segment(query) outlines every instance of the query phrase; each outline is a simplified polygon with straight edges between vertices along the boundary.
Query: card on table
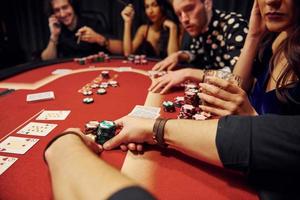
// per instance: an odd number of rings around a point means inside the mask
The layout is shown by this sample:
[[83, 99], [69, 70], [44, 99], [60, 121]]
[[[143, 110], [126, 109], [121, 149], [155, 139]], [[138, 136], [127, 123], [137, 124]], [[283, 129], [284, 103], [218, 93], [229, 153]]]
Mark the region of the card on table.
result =
[[36, 122], [30, 122], [24, 127], [17, 132], [17, 133], [22, 134], [28, 135], [45, 136], [51, 132], [57, 125], [57, 124], [40, 123]]
[[65, 120], [68, 115], [69, 115], [70, 111], [68, 110], [60, 110], [62, 111], [56, 110], [47, 110], [43, 112], [35, 119], [38, 120]]
[[154, 107], [146, 106], [136, 105], [132, 111], [128, 114], [129, 116], [145, 118], [154, 119], [158, 118], [160, 116], [159, 112], [160, 114], [160, 108], [158, 107]]
[[132, 67], [118, 67], [120, 68], [116, 68], [115, 71], [120, 72], [127, 72], [132, 71]]
[[54, 75], [59, 75], [68, 74], [72, 72], [72, 70], [70, 69], [57, 69], [51, 73]]
[[17, 162], [17, 158], [4, 156], [0, 156], [0, 175], [4, 173], [16, 160]]
[[22, 154], [26, 153], [29, 149], [39, 141], [39, 139], [33, 138], [27, 138], [10, 136], [0, 143], [0, 152], [13, 153], [18, 154]]
[[49, 92], [36, 93], [32, 94], [28, 94], [26, 98], [26, 101], [29, 102], [35, 101], [48, 100], [53, 99], [55, 98], [54, 93], [53, 91], [47, 91]]

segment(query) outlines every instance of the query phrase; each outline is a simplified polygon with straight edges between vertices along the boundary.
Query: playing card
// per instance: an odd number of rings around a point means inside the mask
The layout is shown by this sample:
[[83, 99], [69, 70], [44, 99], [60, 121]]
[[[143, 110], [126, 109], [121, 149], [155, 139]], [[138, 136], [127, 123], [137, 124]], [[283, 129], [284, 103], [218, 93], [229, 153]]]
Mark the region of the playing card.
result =
[[36, 122], [31, 122], [28, 124], [17, 132], [17, 133], [21, 134], [32, 135], [41, 136], [45, 136], [51, 132], [57, 125], [57, 124], [40, 123]]
[[70, 111], [68, 110], [54, 111], [56, 110], [46, 110], [37, 117], [36, 120], [65, 120], [68, 115], [69, 115]]
[[23, 154], [27, 152], [31, 147], [39, 141], [39, 139], [33, 138], [27, 138], [10, 136], [0, 143], [0, 152], [12, 153], [19, 154]]
[[26, 98], [26, 101], [29, 102], [36, 101], [47, 100], [54, 99], [55, 97], [55, 96], [53, 91], [47, 91], [49, 92], [36, 93], [32, 94], [28, 94]]
[[51, 73], [54, 75], [59, 75], [68, 74], [73, 71], [70, 69], [57, 69]]
[[132, 71], [132, 67], [118, 67], [120, 68], [116, 68], [115, 71], [120, 72], [125, 72]]
[[160, 114], [160, 109], [159, 107], [155, 107], [145, 106], [136, 105], [134, 109], [128, 114], [129, 116], [145, 118], [154, 119], [158, 118], [160, 116], [159, 112]]
[[0, 175], [4, 173], [16, 160], [17, 162], [17, 158], [4, 156], [0, 156]]

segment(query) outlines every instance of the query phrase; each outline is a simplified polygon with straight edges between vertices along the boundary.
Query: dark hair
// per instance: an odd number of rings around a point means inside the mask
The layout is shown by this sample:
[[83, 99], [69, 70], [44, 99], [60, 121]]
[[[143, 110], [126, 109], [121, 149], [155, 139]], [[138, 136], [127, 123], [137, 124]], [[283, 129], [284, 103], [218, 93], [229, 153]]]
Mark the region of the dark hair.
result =
[[[171, 20], [172, 21], [176, 24], [177, 24], [178, 26], [179, 22], [177, 15], [176, 15], [172, 6], [172, 5], [169, 0], [156, 0], [157, 3], [160, 8], [161, 11], [163, 16], [167, 19]], [[149, 25], [151, 23], [147, 17], [147, 21]], [[145, 11], [145, 6], [143, 3], [143, 8]]]
[[[298, 100], [294, 99], [288, 91], [288, 89], [296, 84], [299, 84], [300, 76], [300, 0], [294, 0], [294, 12], [295, 14], [293, 24], [291, 28], [291, 31], [288, 38], [284, 39], [273, 54], [269, 62], [270, 67], [270, 71], [272, 71], [274, 67], [274, 61], [279, 58], [283, 54], [287, 60], [287, 63], [285, 64], [285, 68], [280, 75], [276, 81], [276, 93], [279, 100], [283, 102], [291, 101], [295, 103], [300, 104]], [[268, 48], [274, 40], [278, 35], [278, 33], [268, 33], [265, 37], [265, 41], [262, 45], [262, 47], [259, 53], [261, 58], [261, 56], [267, 47]], [[288, 83], [290, 76], [293, 75], [297, 77], [298, 81], [292, 85]]]
[[[53, 14], [52, 1], [54, 0], [45, 0], [44, 5], [44, 11], [47, 17], [49, 17]], [[80, 15], [80, 11], [79, 0], [68, 0], [70, 4], [73, 8], [76, 15]]]

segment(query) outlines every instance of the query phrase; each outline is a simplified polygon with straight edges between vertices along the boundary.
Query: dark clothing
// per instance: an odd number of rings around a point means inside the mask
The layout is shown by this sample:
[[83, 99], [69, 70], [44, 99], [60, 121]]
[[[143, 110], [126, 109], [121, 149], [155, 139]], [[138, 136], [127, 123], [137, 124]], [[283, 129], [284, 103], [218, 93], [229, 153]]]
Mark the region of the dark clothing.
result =
[[150, 26], [148, 24], [145, 36], [143, 39], [142, 43], [140, 45], [136, 50], [134, 53], [137, 54], [142, 55], [146, 55], [147, 57], [158, 58], [165, 58], [167, 55], [167, 49], [168, 43], [169, 31], [167, 30], [163, 30], [160, 32], [159, 47], [159, 52], [156, 52], [155, 48], [152, 45], [147, 39]]
[[240, 51], [243, 47], [244, 42], [248, 31], [247, 22], [242, 18], [240, 14], [232, 13], [234, 12], [228, 13], [218, 10], [213, 10], [213, 15], [207, 31], [196, 38], [192, 38], [192, 40], [188, 50], [193, 54], [195, 58], [192, 62], [192, 64], [201, 69], [223, 69], [227, 71], [231, 71], [236, 63], [240, 54]]
[[121, 190], [112, 195], [109, 199], [110, 200], [154, 200], [155, 198], [148, 192], [142, 188], [141, 187], [133, 186], [132, 187], [128, 187]]
[[253, 107], [254, 107], [258, 114], [264, 114], [269, 113], [287, 115], [300, 115], [300, 84], [299, 82], [289, 86], [290, 88], [287, 90], [289, 94], [294, 100], [294, 101], [290, 99], [285, 102], [280, 101], [276, 95], [276, 90], [272, 90], [266, 93], [266, 87], [270, 78], [270, 69], [269, 65], [272, 55], [272, 51], [271, 46], [264, 51], [262, 59], [256, 59], [257, 62], [254, 65], [252, 74], [256, 78], [256, 82], [253, 90], [249, 96], [250, 101]]
[[256, 117], [228, 116], [220, 119], [217, 132], [216, 143], [219, 155], [224, 167], [241, 171], [246, 173], [250, 181], [258, 190], [262, 199], [271, 199], [270, 197], [277, 199], [299, 199], [299, 193], [297, 196], [299, 186], [300, 174], [300, 116], [261, 115]]
[[99, 44], [80, 41], [79, 45], [78, 43], [77, 45], [77, 38], [75, 34], [79, 29], [85, 26], [92, 28], [95, 32], [99, 33], [103, 33], [102, 32], [101, 24], [95, 20], [91, 18], [82, 17], [78, 17], [78, 21], [75, 30], [71, 31], [65, 26], [62, 25], [61, 33], [58, 40], [58, 44], [57, 49], [58, 53], [58, 57], [83, 57], [94, 54], [98, 53], [99, 51], [103, 51], [107, 53], [107, 49], [105, 47], [101, 47]]

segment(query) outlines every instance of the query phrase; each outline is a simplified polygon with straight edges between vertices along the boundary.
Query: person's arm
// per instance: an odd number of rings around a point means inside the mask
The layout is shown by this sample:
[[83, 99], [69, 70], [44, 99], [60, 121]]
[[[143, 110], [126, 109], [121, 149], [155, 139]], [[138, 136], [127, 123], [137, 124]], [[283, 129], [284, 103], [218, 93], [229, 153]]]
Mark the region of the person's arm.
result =
[[173, 70], [179, 62], [187, 62], [195, 56], [190, 52], [188, 51], [178, 51], [169, 55], [168, 57], [161, 61], [155, 64], [152, 70], [159, 71], [168, 70]]
[[163, 24], [163, 26], [169, 29], [169, 33], [168, 42], [167, 51], [168, 55], [172, 55], [170, 54], [177, 52], [179, 49], [178, 33], [178, 29], [176, 24], [170, 20], [165, 20]]
[[122, 54], [123, 50], [123, 42], [120, 40], [115, 39], [107, 38], [107, 41], [106, 46], [109, 51], [110, 52], [114, 54]]
[[106, 199], [118, 191], [132, 186], [136, 186], [137, 184], [128, 178], [120, 174], [120, 172], [103, 161], [85, 145], [80, 136], [73, 134], [67, 134], [56, 140], [45, 152], [45, 157], [48, 164], [51, 176], [54, 195], [54, 199]]
[[61, 27], [58, 25], [59, 23], [58, 19], [53, 15], [51, 16], [50, 16], [48, 20], [50, 33], [49, 41], [46, 48], [45, 48], [41, 54], [41, 59], [44, 60], [54, 59], [57, 58], [57, 47], [59, 36], [61, 32]]
[[[218, 120], [197, 121], [191, 120], [168, 120], [164, 128], [164, 139], [167, 144], [176, 149], [183, 152], [188, 155], [207, 162], [218, 166], [222, 166], [218, 154], [215, 141]], [[152, 132], [155, 120], [151, 119], [135, 118], [127, 116], [116, 121], [117, 126], [123, 127], [120, 133], [110, 140], [105, 143], [103, 147], [104, 149], [109, 150], [120, 146], [121, 144], [138, 143], [140, 144], [145, 142], [149, 144], [155, 144], [153, 137], [153, 132]]]
[[58, 38], [52, 37], [50, 35], [50, 38], [47, 46], [46, 49], [43, 50], [41, 54], [41, 59], [44, 60], [48, 60], [57, 58], [57, 50]]
[[203, 80], [204, 72], [203, 70], [197, 69], [188, 68], [185, 68], [174, 71], [170, 71], [165, 75], [156, 79], [154, 79], [151, 85], [148, 90], [155, 93], [159, 92], [163, 94], [167, 93], [171, 88], [180, 84], [187, 80], [192, 80], [197, 82], [201, 82]]
[[249, 29], [245, 42], [243, 49], [236, 65], [234, 69], [233, 73], [241, 77], [243, 81], [242, 82], [242, 88], [247, 91], [251, 88], [252, 84], [252, 67], [256, 56], [258, 51], [259, 46], [261, 42], [262, 38], [266, 31], [266, 27], [264, 21], [261, 16], [257, 2], [258, 1], [254, 1], [254, 4], [251, 13], [251, 15], [249, 23]]

